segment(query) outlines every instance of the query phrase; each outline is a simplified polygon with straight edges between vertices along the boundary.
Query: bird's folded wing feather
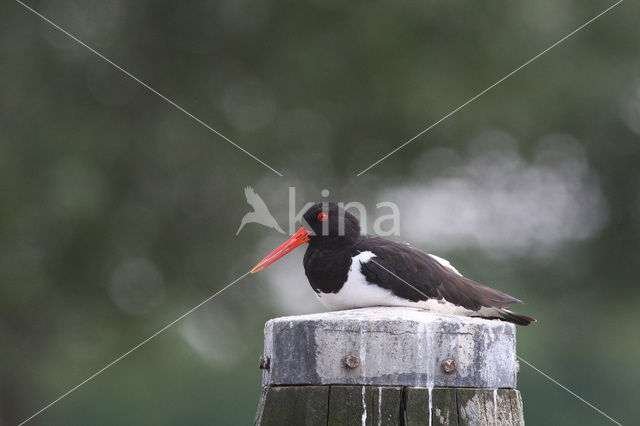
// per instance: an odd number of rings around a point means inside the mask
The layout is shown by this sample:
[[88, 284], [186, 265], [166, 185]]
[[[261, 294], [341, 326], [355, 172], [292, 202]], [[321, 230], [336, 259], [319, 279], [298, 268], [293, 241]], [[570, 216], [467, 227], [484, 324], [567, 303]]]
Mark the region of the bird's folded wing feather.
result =
[[362, 263], [361, 270], [368, 281], [379, 285], [390, 290], [395, 294], [413, 301], [420, 301], [429, 298], [443, 299], [456, 305], [476, 311], [483, 307], [490, 307], [503, 308], [513, 303], [522, 303], [521, 301], [506, 294], [473, 281], [458, 274], [451, 269], [444, 266], [431, 256], [403, 243], [399, 243], [375, 237], [363, 239], [355, 248], [358, 252], [371, 251], [376, 255], [368, 262]]

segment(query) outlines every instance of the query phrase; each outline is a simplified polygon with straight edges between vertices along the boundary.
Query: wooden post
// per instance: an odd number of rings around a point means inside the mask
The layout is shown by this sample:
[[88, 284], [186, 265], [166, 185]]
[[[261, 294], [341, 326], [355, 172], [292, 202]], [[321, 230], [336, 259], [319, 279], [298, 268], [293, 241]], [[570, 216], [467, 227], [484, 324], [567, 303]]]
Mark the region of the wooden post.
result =
[[519, 425], [524, 424], [520, 393], [515, 389], [518, 366], [515, 349], [515, 325], [505, 322], [436, 314], [411, 308], [381, 307], [277, 318], [265, 324], [265, 348], [259, 364], [263, 370], [262, 393], [255, 422], [259, 426], [286, 425]]

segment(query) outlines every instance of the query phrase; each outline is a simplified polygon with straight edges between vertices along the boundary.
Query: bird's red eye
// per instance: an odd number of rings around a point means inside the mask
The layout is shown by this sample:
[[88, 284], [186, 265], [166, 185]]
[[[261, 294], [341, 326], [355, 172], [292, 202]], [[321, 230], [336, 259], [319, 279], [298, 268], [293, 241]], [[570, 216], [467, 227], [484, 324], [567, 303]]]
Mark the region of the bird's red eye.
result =
[[324, 221], [328, 219], [328, 215], [326, 213], [322, 212], [320, 213], [319, 213], [317, 217], [319, 221]]

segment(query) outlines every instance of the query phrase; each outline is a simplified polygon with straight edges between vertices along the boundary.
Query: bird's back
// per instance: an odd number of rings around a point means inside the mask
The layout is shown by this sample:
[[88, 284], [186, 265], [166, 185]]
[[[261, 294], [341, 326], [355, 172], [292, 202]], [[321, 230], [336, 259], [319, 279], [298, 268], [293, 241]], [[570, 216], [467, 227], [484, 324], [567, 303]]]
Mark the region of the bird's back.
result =
[[[410, 302], [418, 303], [430, 300], [451, 304], [485, 317], [496, 317], [519, 323], [530, 323], [533, 319], [513, 313], [507, 309], [510, 304], [523, 302], [500, 291], [476, 282], [461, 275], [446, 261], [423, 252], [405, 243], [401, 243], [374, 236], [365, 236], [351, 249], [354, 254], [368, 252], [373, 254], [370, 260], [360, 265], [361, 272], [368, 282], [389, 290], [395, 295]], [[517, 318], [502, 318], [507, 316], [513, 317], [514, 314]]]

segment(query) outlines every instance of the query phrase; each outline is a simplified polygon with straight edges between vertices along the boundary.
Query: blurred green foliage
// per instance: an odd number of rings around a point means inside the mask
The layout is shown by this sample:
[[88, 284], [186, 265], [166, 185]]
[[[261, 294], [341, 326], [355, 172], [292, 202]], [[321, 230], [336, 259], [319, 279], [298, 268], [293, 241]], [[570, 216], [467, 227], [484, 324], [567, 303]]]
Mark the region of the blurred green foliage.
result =
[[[375, 193], [421, 169], [416, 159], [438, 146], [464, 152], [472, 136], [496, 127], [514, 136], [525, 159], [538, 139], [550, 133], [570, 134], [580, 141], [602, 187], [610, 215], [602, 231], [586, 240], [565, 244], [543, 260], [519, 256], [499, 260], [476, 248], [446, 253], [471, 276], [488, 283], [501, 282], [513, 294], [527, 301], [526, 312], [540, 319], [535, 326], [519, 330], [519, 354], [623, 423], [634, 422], [635, 389], [640, 378], [640, 345], [637, 337], [640, 212], [640, 30], [638, 5], [625, 2], [363, 176], [354, 175], [610, 5], [603, 1], [535, 2], [362, 2], [261, 0], [104, 2], [30, 1], [32, 7], [286, 175], [280, 178], [15, 2], [0, 3], [0, 372], [0, 424], [16, 424], [253, 266], [268, 246], [257, 243], [268, 230], [253, 226], [234, 236], [240, 219], [247, 210], [242, 189], [251, 184], [276, 211], [287, 212], [287, 186], [297, 186], [299, 204], [319, 198], [321, 188], [331, 188], [332, 198], [376, 203]], [[272, 316], [296, 313], [273, 301], [271, 289], [260, 275], [247, 278], [35, 419], [32, 424], [250, 424], [261, 391], [257, 359], [262, 350], [262, 323]], [[605, 424], [605, 419], [524, 365], [519, 377], [527, 421], [532, 424]]]

